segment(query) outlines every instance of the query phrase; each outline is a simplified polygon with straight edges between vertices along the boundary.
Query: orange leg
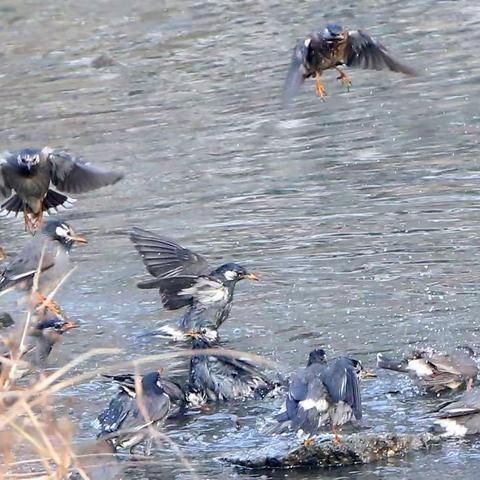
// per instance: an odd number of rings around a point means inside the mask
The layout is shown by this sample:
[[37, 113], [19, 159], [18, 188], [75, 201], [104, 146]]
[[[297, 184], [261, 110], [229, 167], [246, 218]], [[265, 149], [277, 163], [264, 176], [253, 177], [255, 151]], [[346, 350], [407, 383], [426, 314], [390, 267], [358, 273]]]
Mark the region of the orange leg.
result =
[[37, 230], [40, 228], [43, 223], [43, 213], [44, 215], [43, 207], [40, 212], [34, 217], [34, 229]]
[[24, 207], [23, 214], [24, 214], [25, 230], [26, 231], [30, 233], [32, 233], [36, 230], [35, 229], [34, 225], [28, 214], [27, 209], [28, 208]]
[[332, 432], [334, 435], [333, 443], [336, 445], [342, 444], [341, 443], [341, 437], [339, 436], [337, 431], [335, 425], [332, 425], [332, 429], [331, 427]]
[[350, 79], [347, 74], [337, 67], [335, 67], [339, 74], [340, 75], [336, 78], [341, 81], [342, 85], [343, 86], [347, 88], [347, 90], [348, 92], [352, 83]]
[[307, 438], [303, 441], [303, 445], [304, 447], [308, 447], [314, 445], [315, 443], [314, 439], [310, 437], [308, 438]]
[[323, 100], [327, 99], [326, 98], [326, 91], [324, 86], [321, 81], [321, 73], [317, 71], [315, 72], [316, 88], [316, 92], [319, 97]]

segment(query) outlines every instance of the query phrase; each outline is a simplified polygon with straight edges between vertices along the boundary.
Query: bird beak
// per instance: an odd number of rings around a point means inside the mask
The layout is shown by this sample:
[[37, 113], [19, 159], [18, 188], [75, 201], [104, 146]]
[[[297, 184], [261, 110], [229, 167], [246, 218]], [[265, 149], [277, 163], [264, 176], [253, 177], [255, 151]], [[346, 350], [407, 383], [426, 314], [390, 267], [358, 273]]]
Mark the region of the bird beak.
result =
[[88, 242], [84, 237], [78, 236], [75, 235], [70, 237], [73, 242], [75, 242], [83, 244], [89, 243]]
[[165, 369], [161, 367], [157, 369], [157, 372], [161, 375], [163, 375], [165, 371]]
[[363, 369], [360, 375], [361, 379], [367, 379], [376, 378], [377, 376], [377, 375], [373, 370], [367, 369]]
[[247, 273], [249, 274], [245, 275], [245, 278], [253, 281], [259, 281], [259, 280], [258, 276], [254, 273]]
[[78, 328], [79, 326], [79, 325], [71, 321], [68, 321], [63, 325], [62, 330], [64, 332], [65, 332], [71, 329]]

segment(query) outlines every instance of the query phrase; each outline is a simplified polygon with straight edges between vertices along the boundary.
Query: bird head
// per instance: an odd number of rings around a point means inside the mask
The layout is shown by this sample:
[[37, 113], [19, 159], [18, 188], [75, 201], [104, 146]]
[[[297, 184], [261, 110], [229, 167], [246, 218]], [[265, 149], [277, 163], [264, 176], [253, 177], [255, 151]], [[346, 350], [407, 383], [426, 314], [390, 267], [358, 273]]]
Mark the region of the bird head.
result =
[[255, 281], [258, 281], [259, 279], [255, 273], [251, 273], [247, 271], [244, 267], [238, 264], [234, 263], [228, 263], [221, 266], [215, 270], [212, 274], [212, 276], [218, 279], [223, 283], [230, 282], [236, 282], [243, 279], [247, 279]]
[[324, 349], [320, 348], [319, 348], [310, 352], [308, 360], [307, 366], [309, 366], [313, 364], [324, 363], [326, 362], [326, 354]]
[[42, 232], [46, 235], [53, 239], [58, 241], [64, 245], [69, 249], [75, 243], [87, 243], [86, 239], [82, 237], [77, 235], [71, 226], [67, 223], [63, 221], [59, 220], [50, 220], [45, 223]]
[[375, 378], [377, 377], [376, 373], [372, 370], [368, 369], [364, 367], [361, 361], [351, 358], [349, 358], [350, 361], [357, 375], [360, 379], [364, 379]]
[[324, 38], [330, 41], [334, 41], [343, 40], [345, 37], [345, 32], [342, 26], [338, 24], [330, 23], [331, 24], [327, 24], [324, 30], [323, 34]]
[[33, 336], [41, 336], [53, 342], [58, 341], [63, 333], [75, 328], [79, 328], [77, 324], [70, 320], [66, 319], [59, 315], [54, 315], [43, 320], [38, 323], [35, 327], [32, 333]]
[[147, 374], [142, 377], [142, 389], [144, 393], [159, 393], [157, 394], [163, 393], [162, 379], [160, 370], [156, 370], [158, 371], [152, 372]]
[[40, 162], [40, 156], [38, 151], [34, 149], [24, 149], [18, 153], [17, 158], [17, 163], [20, 168], [25, 171], [30, 172], [36, 168]]
[[214, 325], [208, 325], [201, 327], [192, 329], [186, 332], [186, 336], [194, 341], [194, 344], [208, 346], [215, 343], [218, 339], [218, 331]]

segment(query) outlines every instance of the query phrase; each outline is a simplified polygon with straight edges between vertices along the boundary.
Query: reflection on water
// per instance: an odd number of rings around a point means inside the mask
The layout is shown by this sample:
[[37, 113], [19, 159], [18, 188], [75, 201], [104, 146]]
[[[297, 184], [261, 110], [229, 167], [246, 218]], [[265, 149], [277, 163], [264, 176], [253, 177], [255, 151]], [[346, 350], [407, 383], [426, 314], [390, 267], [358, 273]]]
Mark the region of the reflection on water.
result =
[[[351, 353], [372, 364], [376, 351], [401, 351], [420, 339], [436, 345], [468, 343], [479, 348], [477, 281], [480, 270], [478, 243], [479, 118], [478, 109], [480, 61], [468, 46], [478, 44], [480, 12], [475, 3], [464, 1], [362, 1], [351, 3], [301, 1], [139, 2], [7, 1], [0, 6], [1, 73], [0, 78], [0, 128], [3, 148], [50, 145], [69, 148], [87, 158], [125, 171], [128, 177], [119, 185], [82, 196], [67, 218], [92, 241], [72, 255], [80, 267], [60, 294], [61, 303], [84, 327], [68, 336], [57, 355], [62, 362], [92, 346], [121, 345], [130, 357], [166, 349], [159, 341], [152, 345], [135, 337], [171, 315], [161, 311], [155, 293], [134, 288], [144, 268], [124, 233], [133, 225], [154, 229], [208, 256], [212, 261], [233, 259], [262, 274], [262, 283], [239, 285], [232, 314], [222, 332], [232, 347], [267, 355], [288, 372], [303, 364], [308, 350], [321, 344], [338, 353]], [[329, 98], [324, 104], [314, 97], [313, 82], [307, 82], [291, 111], [280, 111], [280, 92], [294, 41], [327, 19], [337, 19], [351, 27], [363, 27], [378, 37], [400, 57], [422, 71], [418, 78], [375, 72], [352, 71], [353, 88], [346, 94], [332, 73], [324, 75]], [[213, 459], [227, 450], [245, 448], [261, 442], [255, 431], [278, 405], [267, 403], [225, 407], [210, 415], [194, 416], [168, 427], [201, 477], [221, 479], [236, 473]], [[321, 473], [288, 472], [288, 478], [397, 478], [434, 476], [440, 480], [455, 478], [474, 479], [480, 463], [476, 442], [451, 442], [439, 453], [396, 460], [386, 464]], [[364, 386], [366, 422], [377, 431], [423, 429], [429, 422], [416, 418], [432, 406], [425, 399], [385, 396], [393, 388], [408, 388], [408, 380], [383, 373], [379, 379]], [[90, 423], [114, 392], [98, 381], [72, 389], [71, 416], [79, 421], [79, 438], [87, 439], [94, 435]], [[169, 474], [188, 479], [189, 475], [167, 447], [160, 448], [158, 465], [132, 469], [130, 478], [159, 478]], [[19, 221], [1, 221], [0, 242], [12, 253], [25, 238]], [[116, 61], [105, 68], [91, 68], [91, 62], [103, 53]], [[241, 419], [240, 431], [231, 423], [231, 412]], [[287, 474], [273, 473], [266, 478], [284, 478]]]

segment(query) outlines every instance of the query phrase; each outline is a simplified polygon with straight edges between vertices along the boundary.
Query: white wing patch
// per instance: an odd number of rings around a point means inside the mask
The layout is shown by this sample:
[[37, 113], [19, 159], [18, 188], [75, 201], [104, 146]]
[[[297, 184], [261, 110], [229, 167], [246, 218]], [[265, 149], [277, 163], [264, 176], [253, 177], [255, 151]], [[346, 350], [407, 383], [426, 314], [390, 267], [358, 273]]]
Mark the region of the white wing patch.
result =
[[199, 277], [198, 281], [191, 287], [181, 290], [177, 295], [194, 296], [201, 304], [211, 304], [228, 299], [228, 289], [223, 286], [220, 282], [204, 277]]
[[299, 404], [304, 410], [309, 410], [313, 408], [321, 412], [324, 412], [328, 410], [329, 406], [327, 400], [323, 399], [316, 401], [312, 399], [305, 399], [307, 400], [300, 401]]
[[409, 360], [407, 368], [410, 371], [414, 372], [417, 376], [422, 377], [428, 377], [432, 375], [433, 375], [434, 371], [425, 361], [424, 359], [417, 359], [413, 360]]

